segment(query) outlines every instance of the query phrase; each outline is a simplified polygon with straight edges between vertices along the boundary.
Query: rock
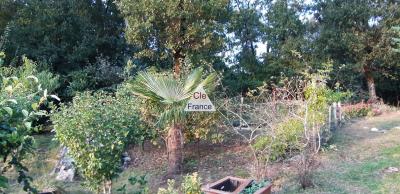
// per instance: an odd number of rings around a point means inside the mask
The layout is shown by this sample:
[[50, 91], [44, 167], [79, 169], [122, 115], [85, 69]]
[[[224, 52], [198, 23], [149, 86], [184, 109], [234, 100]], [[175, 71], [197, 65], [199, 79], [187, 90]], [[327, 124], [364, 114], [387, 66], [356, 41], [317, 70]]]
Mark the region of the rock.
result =
[[387, 173], [395, 173], [399, 172], [399, 169], [396, 167], [389, 167], [385, 169], [384, 172]]
[[128, 168], [132, 160], [128, 153], [126, 152], [125, 151], [122, 155], [123, 164], [123, 168], [126, 169]]
[[76, 172], [76, 170], [73, 164], [73, 160], [72, 158], [68, 156], [68, 150], [66, 147], [62, 147], [59, 154], [59, 160], [52, 173], [56, 175], [56, 180], [73, 182], [72, 181], [74, 180]]
[[377, 128], [373, 127], [375, 128], [371, 128], [370, 131], [372, 132], [376, 132], [384, 133], [388, 132], [385, 130], [381, 130]]
[[370, 131], [375, 132], [379, 132], [379, 129], [374, 127], [375, 128], [371, 128]]

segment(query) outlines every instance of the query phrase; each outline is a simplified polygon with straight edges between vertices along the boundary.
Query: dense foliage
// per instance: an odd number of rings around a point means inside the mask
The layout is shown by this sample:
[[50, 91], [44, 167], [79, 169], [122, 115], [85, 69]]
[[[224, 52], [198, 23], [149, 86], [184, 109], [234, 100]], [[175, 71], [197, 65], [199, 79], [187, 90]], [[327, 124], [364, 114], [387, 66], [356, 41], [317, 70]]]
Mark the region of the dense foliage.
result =
[[[40, 129], [38, 118], [45, 120], [46, 112], [53, 104], [48, 101], [60, 100], [53, 92], [65, 99], [51, 117], [58, 140], [68, 148], [79, 170], [92, 190], [99, 191], [101, 186], [108, 187], [102, 192], [110, 192], [113, 180], [121, 171], [121, 155], [135, 145], [154, 137], [164, 138], [167, 150], [169, 175], [182, 171], [183, 147], [185, 143], [202, 139], [220, 141], [223, 134], [218, 131], [229, 129], [244, 139], [253, 155], [255, 166], [253, 175], [259, 178], [265, 177], [268, 163], [296, 154], [300, 154], [299, 174], [303, 188], [312, 185], [309, 177], [313, 168], [314, 157], [321, 145], [321, 134], [328, 133], [326, 124], [330, 104], [343, 100], [351, 104], [343, 108], [345, 118], [379, 114], [374, 107], [382, 98], [385, 103], [400, 105], [400, 4], [396, 1], [358, 0], [317, 0], [309, 1], [287, 0], [214, 0], [204, 1], [162, 0], [0, 0], [0, 155], [5, 165], [0, 175], [0, 188], [5, 187], [7, 180], [3, 173], [8, 170], [16, 169], [27, 191], [34, 192], [22, 161], [32, 150], [32, 129]], [[218, 111], [213, 113], [189, 113], [184, 111], [184, 107], [195, 89], [203, 86], [216, 103]], [[167, 189], [161, 189], [159, 193], [199, 192], [200, 184], [196, 174], [185, 178], [181, 190], [174, 189], [171, 180]], [[144, 177], [129, 180], [147, 192]]]
[[5, 0], [0, 3], [0, 47], [7, 55], [6, 64], [18, 66], [23, 63], [21, 56], [25, 55], [38, 62], [39, 66], [60, 77], [61, 82], [57, 91], [60, 95], [71, 99], [77, 92], [111, 87], [123, 81], [123, 67], [128, 59], [132, 59], [133, 72], [146, 66], [152, 66], [161, 69], [175, 67], [176, 77], [188, 64], [212, 66], [223, 75], [223, 84], [230, 96], [256, 88], [265, 82], [276, 84], [288, 77], [295, 76], [303, 76], [302, 71], [314, 71], [323, 68], [322, 63], [333, 62], [333, 70], [328, 80], [328, 85], [333, 87], [338, 83], [344, 88], [355, 92], [353, 100], [382, 98], [392, 103], [397, 102], [398, 92], [398, 83], [399, 69], [398, 62], [399, 54], [395, 52], [398, 35], [396, 26], [400, 25], [399, 5], [392, 1], [344, 1], [338, 0], [302, 2], [291, 0], [267, 1], [229, 1], [225, 0], [190, 3], [184, 0], [158, 1], [149, 0], [133, 1], [129, 0], [107, 1], [74, 1]]
[[[4, 68], [0, 69], [0, 153], [0, 157], [3, 163], [0, 170], [0, 191], [7, 186], [8, 180], [3, 174], [10, 170], [15, 170], [18, 174], [18, 182], [23, 184], [25, 191], [33, 193], [37, 192], [29, 183], [33, 180], [27, 175], [28, 170], [22, 163], [25, 158], [34, 151], [33, 147], [34, 139], [30, 136], [35, 129], [32, 123], [42, 116], [48, 114], [44, 111], [40, 110], [40, 106], [45, 105], [49, 96], [46, 89], [42, 89], [39, 79], [31, 74], [33, 69], [28, 68], [34, 64], [30, 60], [25, 59], [24, 65], [21, 69], [9, 68]], [[54, 98], [58, 99], [56, 96], [50, 95]]]
[[68, 148], [69, 152], [80, 172], [86, 180], [88, 187], [96, 191], [105, 185], [111, 190], [111, 181], [118, 175], [121, 170], [122, 161], [121, 156], [128, 144], [140, 144], [146, 137], [147, 133], [143, 125], [138, 117], [136, 102], [134, 98], [125, 96], [114, 96], [101, 92], [91, 93], [87, 92], [76, 96], [71, 104], [64, 104], [51, 116], [51, 120], [53, 121], [57, 139], [60, 143]]
[[[0, 35], [2, 35], [0, 43], [0, 50], [4, 50], [7, 54], [6, 60], [8, 64], [17, 66], [24, 62], [20, 58], [25, 55], [29, 58], [37, 61], [41, 68], [45, 68], [49, 70], [54, 74], [61, 74], [63, 81], [59, 93], [63, 96], [70, 98], [74, 95], [76, 90], [81, 91], [85, 90], [110, 86], [116, 82], [120, 82], [122, 79], [116, 79], [110, 82], [102, 75], [98, 75], [94, 69], [100, 71], [103, 67], [104, 60], [113, 67], [106, 67], [109, 75], [116, 77], [112, 70], [117, 68], [121, 69], [126, 60], [126, 54], [132, 49], [126, 43], [122, 35], [124, 27], [124, 22], [117, 9], [115, 4], [110, 0], [105, 1], [99, 0], [94, 1], [88, 0], [53, 0], [49, 1], [33, 0], [27, 0], [9, 1], [7, 0], [0, 3], [1, 10], [7, 9], [4, 18], [0, 18]], [[82, 74], [86, 73], [96, 77], [96, 79], [91, 79], [84, 77], [87, 83], [77, 86], [80, 80], [76, 80], [79, 73]], [[15, 10], [10, 13], [7, 12]]]
[[143, 0], [117, 0], [117, 4], [127, 22], [125, 34], [129, 42], [139, 47], [139, 52], [135, 53], [136, 57], [150, 60], [155, 65], [161, 67], [170, 67], [173, 61], [175, 76], [180, 76], [180, 73], [183, 68], [181, 62], [188, 58], [197, 63], [204, 61], [210, 61], [224, 46], [223, 36], [224, 24], [227, 20], [227, 12], [229, 0], [200, 1], [168, 0], [163, 1]]

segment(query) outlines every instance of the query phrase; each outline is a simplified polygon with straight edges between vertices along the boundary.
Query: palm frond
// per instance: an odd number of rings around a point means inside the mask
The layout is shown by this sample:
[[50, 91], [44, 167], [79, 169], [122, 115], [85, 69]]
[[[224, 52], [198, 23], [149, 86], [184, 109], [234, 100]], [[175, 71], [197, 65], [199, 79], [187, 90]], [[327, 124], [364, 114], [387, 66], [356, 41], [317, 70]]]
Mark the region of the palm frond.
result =
[[181, 83], [176, 80], [172, 78], [159, 76], [147, 73], [148, 72], [140, 72], [137, 76], [135, 80], [132, 85], [132, 90], [134, 94], [142, 97], [148, 99], [155, 101], [159, 101], [163, 103], [170, 104], [175, 103], [173, 102], [178, 102], [187, 98], [189, 94], [185, 92]]
[[217, 77], [217, 75], [214, 71], [214, 73], [212, 73], [205, 78], [199, 85], [200, 86], [201, 86], [206, 89], [210, 89], [211, 87], [215, 86], [215, 82]]
[[192, 91], [197, 88], [201, 80], [201, 77], [203, 73], [203, 68], [199, 67], [200, 68], [195, 69], [187, 78], [185, 81], [184, 88], [185, 91]]
[[174, 123], [175, 122], [179, 123], [180, 122], [184, 119], [187, 114], [184, 110], [184, 106], [181, 104], [176, 104], [166, 109], [160, 116], [157, 125], [159, 125], [161, 127], [170, 123]]
[[201, 80], [203, 72], [203, 68], [197, 68], [182, 82], [171, 77], [163, 76], [155, 74], [151, 74], [146, 72], [140, 72], [130, 86], [132, 92], [138, 96], [150, 100], [159, 106], [161, 112], [158, 123], [159, 125], [166, 124], [173, 122], [181, 122], [185, 117], [186, 113], [184, 110], [185, 105], [194, 92], [194, 90], [200, 86], [206, 87], [211, 86], [214, 82], [216, 77], [215, 73], [209, 75], [203, 80]]

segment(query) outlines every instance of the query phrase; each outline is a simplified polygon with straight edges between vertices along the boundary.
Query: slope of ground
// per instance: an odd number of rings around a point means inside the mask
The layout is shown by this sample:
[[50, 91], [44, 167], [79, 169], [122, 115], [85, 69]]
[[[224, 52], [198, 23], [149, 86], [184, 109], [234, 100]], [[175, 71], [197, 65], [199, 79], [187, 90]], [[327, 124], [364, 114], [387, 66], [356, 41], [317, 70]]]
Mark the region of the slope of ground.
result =
[[[285, 184], [290, 186], [285, 187], [278, 193], [394, 193], [400, 193], [400, 173], [392, 172], [388, 172], [388, 167], [393, 167], [400, 168], [400, 112], [385, 114], [378, 117], [368, 118], [357, 120], [347, 124], [341, 129], [335, 132], [334, 141], [335, 148], [321, 154], [320, 161], [320, 165], [314, 176], [315, 187], [307, 190], [300, 190], [298, 186], [292, 178], [287, 178]], [[384, 133], [370, 131], [373, 127], [387, 131]]]
[[[274, 184], [274, 193], [400, 193], [400, 173], [389, 173], [384, 171], [389, 167], [395, 167], [400, 168], [400, 128], [396, 128], [400, 123], [400, 111], [375, 117], [356, 120], [347, 124], [335, 132], [332, 146], [319, 155], [319, 165], [314, 175], [315, 187], [302, 191], [296, 181], [295, 171], [289, 160], [271, 165], [269, 172]], [[202, 178], [202, 183], [209, 183], [229, 175], [246, 178], [250, 177], [251, 157], [245, 145], [233, 141], [215, 145], [205, 143], [189, 145], [185, 148], [185, 175], [197, 171]], [[67, 192], [65, 193], [82, 194], [91, 193], [83, 188], [80, 181], [69, 183], [56, 182], [50, 174], [56, 162], [58, 147], [57, 142], [51, 141], [52, 135], [35, 136], [38, 149], [38, 153], [33, 157], [27, 163], [36, 186], [40, 188], [58, 186]], [[156, 193], [158, 188], [167, 186], [164, 176], [166, 171], [166, 157], [164, 148], [147, 144], [143, 150], [138, 149], [135, 164], [121, 174], [114, 184], [115, 189], [127, 184], [128, 177], [146, 174], [152, 193]], [[8, 193], [24, 193], [16, 182], [12, 182]], [[372, 127], [388, 131], [385, 133], [370, 132]], [[127, 190], [131, 190], [131, 186], [127, 185]], [[178, 184], [181, 177], [177, 177]]]

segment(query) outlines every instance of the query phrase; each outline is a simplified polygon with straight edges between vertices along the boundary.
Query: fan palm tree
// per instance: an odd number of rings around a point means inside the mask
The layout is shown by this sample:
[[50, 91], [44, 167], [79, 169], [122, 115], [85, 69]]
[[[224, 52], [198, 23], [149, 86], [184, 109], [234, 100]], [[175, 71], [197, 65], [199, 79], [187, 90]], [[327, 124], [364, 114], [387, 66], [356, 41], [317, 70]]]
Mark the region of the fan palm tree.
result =
[[198, 87], [210, 87], [214, 82], [216, 77], [215, 73], [210, 74], [203, 80], [202, 78], [203, 68], [197, 68], [185, 79], [178, 80], [171, 77], [148, 73], [149, 72], [141, 72], [140, 71], [131, 85], [131, 88], [134, 94], [149, 101], [151, 103], [155, 104], [158, 110], [162, 110], [159, 119], [158, 124], [167, 127], [168, 131], [166, 139], [167, 143], [168, 165], [168, 174], [172, 175], [180, 172], [182, 168], [183, 156], [183, 127], [186, 114], [184, 110], [186, 103]]

